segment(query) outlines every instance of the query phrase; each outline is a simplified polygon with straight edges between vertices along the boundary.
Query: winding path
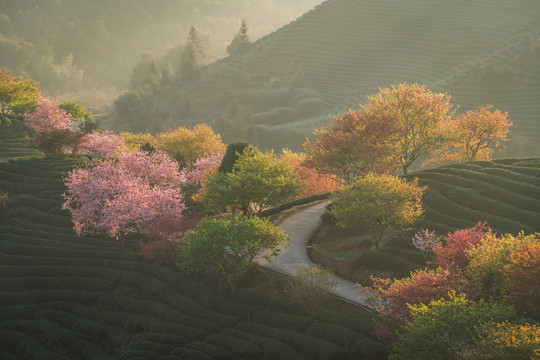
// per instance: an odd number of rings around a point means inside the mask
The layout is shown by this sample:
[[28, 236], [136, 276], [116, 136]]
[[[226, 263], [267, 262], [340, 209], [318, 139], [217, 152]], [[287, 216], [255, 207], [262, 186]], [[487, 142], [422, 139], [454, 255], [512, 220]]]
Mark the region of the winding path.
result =
[[[289, 235], [291, 246], [281, 251], [279, 256], [266, 263], [262, 264], [266, 269], [285, 275], [293, 277], [296, 275], [296, 269], [303, 266], [310, 267], [317, 266], [307, 255], [306, 247], [309, 241], [316, 231], [318, 226], [321, 215], [330, 201], [326, 200], [321, 202], [310, 204], [296, 210], [279, 224]], [[332, 275], [337, 284], [335, 291], [333, 292], [335, 296], [354, 304], [369, 309], [373, 309], [367, 303], [365, 298], [359, 291], [355, 283], [340, 276], [333, 274]]]

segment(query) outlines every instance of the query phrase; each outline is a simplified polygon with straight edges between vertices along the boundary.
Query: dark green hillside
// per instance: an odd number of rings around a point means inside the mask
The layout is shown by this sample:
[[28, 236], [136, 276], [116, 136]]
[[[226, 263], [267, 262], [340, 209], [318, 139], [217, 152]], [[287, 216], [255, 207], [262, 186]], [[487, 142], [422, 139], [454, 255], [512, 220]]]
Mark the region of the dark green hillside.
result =
[[[246, 135], [248, 141], [277, 149], [284, 147], [299, 148], [305, 137], [328, 121], [328, 115], [348, 110], [366, 101], [366, 96], [375, 94], [379, 88], [406, 81], [426, 84], [431, 90], [450, 93], [462, 112], [489, 102], [502, 111], [508, 111], [514, 124], [512, 133], [535, 142], [540, 134], [539, 112], [540, 108], [540, 2], [533, 0], [474, 1], [420, 0], [328, 0], [290, 24], [255, 42], [253, 51], [243, 58], [227, 58], [206, 68], [200, 83], [178, 87], [176, 95], [170, 89], [155, 98], [151, 129], [164, 124], [204, 121], [213, 123], [217, 131], [227, 134], [232, 129], [242, 129], [247, 121], [230, 107], [246, 106], [243, 113], [251, 127]], [[186, 99], [190, 99], [188, 115], [183, 115]], [[167, 96], [175, 99], [164, 105]]]
[[8, 126], [4, 124], [0, 124], [0, 162], [10, 160], [22, 159], [27, 158], [31, 158], [41, 154], [39, 151], [29, 148], [26, 140], [27, 128], [22, 124], [16, 123], [13, 125]]
[[62, 175], [77, 164], [77, 160], [55, 159], [35, 159], [0, 163], [0, 189], [8, 193], [10, 201], [0, 212], [0, 359], [343, 359], [381, 359], [378, 343], [374, 340], [372, 316], [360, 310], [350, 309], [344, 312], [321, 309], [311, 319], [302, 305], [284, 297], [241, 288], [230, 298], [224, 286], [209, 287], [192, 279], [182, 277], [177, 271], [142, 261], [134, 249], [136, 243], [129, 240], [126, 248], [120, 248], [118, 242], [102, 237], [77, 237], [71, 228], [68, 214], [61, 210]]
[[424, 220], [417, 226], [421, 228], [428, 228], [443, 234], [449, 231], [472, 226], [479, 221], [486, 221], [496, 231], [500, 233], [517, 233], [522, 230], [528, 233], [540, 232], [540, 158], [530, 159], [509, 159], [490, 161], [481, 161], [447, 166], [415, 172], [408, 177], [418, 177], [420, 183], [429, 187], [423, 198], [423, 204], [426, 211]]

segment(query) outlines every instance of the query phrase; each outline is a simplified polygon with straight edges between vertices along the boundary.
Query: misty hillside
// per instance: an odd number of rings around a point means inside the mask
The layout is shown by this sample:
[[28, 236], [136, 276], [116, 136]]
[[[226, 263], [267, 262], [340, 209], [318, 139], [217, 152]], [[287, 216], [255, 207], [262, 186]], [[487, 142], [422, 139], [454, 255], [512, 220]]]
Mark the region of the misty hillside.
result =
[[450, 93], [460, 112], [488, 103], [503, 111], [508, 111], [513, 122], [512, 137], [523, 136], [534, 142], [540, 134], [540, 2], [535, 0], [466, 1], [426, 0], [329, 0], [288, 25], [255, 42], [249, 54], [224, 59], [204, 69], [198, 82], [175, 84], [157, 91], [153, 101], [151, 96], [145, 98], [146, 116], [141, 111], [139, 120], [119, 119], [118, 125], [138, 131], [154, 131], [164, 126], [185, 125], [194, 122], [208, 122], [229, 141], [244, 139], [267, 148], [300, 147], [306, 136], [329, 121], [328, 115], [354, 108], [366, 101], [366, 96], [375, 94], [379, 88], [402, 82], [425, 83], [431, 90]]
[[251, 26], [253, 36], [260, 37], [291, 21], [320, 2], [319, 0], [296, 0], [292, 2], [285, 0], [161, 0], [157, 1], [139, 0], [122, 1], [118, 0], [97, 1], [75, 0], [0, 0], [0, 66], [8, 66], [14, 74], [32, 78], [40, 82], [44, 90], [50, 95], [56, 95], [69, 91], [109, 90], [112, 86], [120, 90], [127, 84], [130, 72], [142, 52], [147, 51], [160, 55], [168, 48], [185, 44], [190, 26], [194, 26], [211, 41], [215, 58], [226, 56], [225, 46], [231, 41], [243, 17]]

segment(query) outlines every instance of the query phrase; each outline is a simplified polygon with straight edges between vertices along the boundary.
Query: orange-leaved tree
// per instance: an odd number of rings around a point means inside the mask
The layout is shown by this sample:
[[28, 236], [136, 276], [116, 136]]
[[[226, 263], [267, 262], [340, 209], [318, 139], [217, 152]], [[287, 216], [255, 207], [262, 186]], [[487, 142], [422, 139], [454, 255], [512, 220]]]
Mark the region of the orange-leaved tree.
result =
[[350, 111], [333, 118], [333, 123], [323, 129], [314, 131], [316, 139], [312, 142], [308, 140], [304, 145], [307, 156], [303, 164], [314, 169], [320, 173], [335, 176], [337, 181], [347, 184], [351, 183], [355, 177], [371, 172], [383, 173], [392, 171], [397, 168], [397, 161], [395, 149], [396, 130], [395, 117], [375, 113], [367, 114], [362, 111]]
[[434, 157], [425, 163], [437, 163], [441, 164], [455, 162], [461, 162], [479, 160], [491, 160], [491, 156], [493, 152], [492, 147], [498, 147], [502, 141], [506, 141], [509, 129], [512, 124], [508, 119], [508, 113], [503, 113], [498, 110], [490, 110], [493, 106], [488, 104], [460, 115], [450, 122], [446, 128], [446, 132], [448, 137], [443, 147], [439, 149], [434, 153]]
[[444, 140], [442, 129], [444, 124], [448, 122], [453, 113], [449, 95], [440, 93], [433, 93], [423, 85], [402, 83], [396, 87], [393, 84], [391, 88], [380, 89], [378, 94], [372, 97], [368, 97], [368, 101], [363, 108], [365, 115], [369, 117], [374, 116], [378, 118], [395, 118], [397, 127], [397, 146], [398, 158], [405, 175], [410, 165], [421, 156], [429, 154], [440, 146]]
[[318, 173], [315, 169], [305, 166], [303, 162], [305, 161], [306, 155], [305, 153], [296, 153], [286, 149], [284, 149], [283, 153], [280, 157], [281, 160], [291, 165], [294, 169], [299, 178], [305, 182], [298, 195], [298, 198], [306, 197], [312, 195], [325, 193], [339, 189], [343, 187], [342, 183], [336, 181], [330, 176]]

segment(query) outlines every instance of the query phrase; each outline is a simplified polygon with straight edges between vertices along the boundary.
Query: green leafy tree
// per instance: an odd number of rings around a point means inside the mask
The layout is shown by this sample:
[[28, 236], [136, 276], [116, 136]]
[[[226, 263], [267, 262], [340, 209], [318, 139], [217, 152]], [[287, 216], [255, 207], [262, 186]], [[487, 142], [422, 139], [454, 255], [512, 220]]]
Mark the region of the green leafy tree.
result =
[[434, 300], [428, 304], [410, 305], [412, 319], [398, 335], [398, 340], [393, 347], [393, 353], [388, 359], [395, 360], [407, 360], [411, 359], [420, 360], [438, 360], [471, 359], [474, 352], [474, 345], [478, 339], [477, 328], [493, 322], [497, 322], [516, 317], [513, 307], [504, 303], [480, 301], [474, 302], [468, 300], [464, 294], [449, 293], [449, 299]]
[[385, 231], [394, 229], [401, 230], [410, 226], [420, 219], [423, 212], [421, 201], [425, 188], [418, 185], [417, 179], [410, 182], [395, 176], [384, 174], [380, 175], [369, 173], [335, 194], [330, 212], [335, 218], [339, 226], [348, 227], [358, 225], [368, 230], [371, 234], [372, 241], [376, 248], [380, 247]]
[[39, 83], [30, 79], [24, 79], [21, 77], [13, 77], [7, 68], [5, 67], [0, 68], [0, 123], [11, 118], [21, 118], [25, 113], [29, 112], [35, 108], [41, 95], [39, 88]]
[[87, 110], [85, 106], [78, 101], [74, 101], [70, 102], [69, 101], [65, 101], [59, 104], [60, 109], [65, 111], [72, 116], [71, 117], [72, 122], [78, 125], [81, 132], [87, 133], [97, 129], [97, 124], [93, 121], [91, 112]]
[[247, 23], [245, 19], [243, 19], [240, 28], [238, 32], [234, 37], [232, 41], [227, 48], [227, 52], [231, 55], [241, 55], [246, 53], [250, 51], [251, 47], [251, 42], [249, 38], [249, 33]]
[[208, 178], [197, 197], [204, 204], [205, 210], [214, 214], [228, 210], [235, 212], [239, 211], [245, 215], [260, 214], [263, 210], [280, 205], [298, 192], [303, 184], [291, 165], [274, 157], [273, 154], [266, 154], [250, 149], [245, 149], [233, 166], [233, 171], [229, 173], [223, 173], [219, 172], [213, 176]]
[[194, 230], [185, 235], [178, 250], [178, 267], [184, 271], [191, 273], [207, 274], [222, 273], [226, 276], [233, 290], [239, 279], [247, 273], [253, 265], [252, 260], [259, 255], [269, 260], [277, 255], [282, 247], [289, 245], [287, 234], [281, 229], [274, 226], [269, 220], [256, 217], [249, 217], [239, 214], [229, 214], [225, 217], [220, 219], [209, 217], [204, 217]]

